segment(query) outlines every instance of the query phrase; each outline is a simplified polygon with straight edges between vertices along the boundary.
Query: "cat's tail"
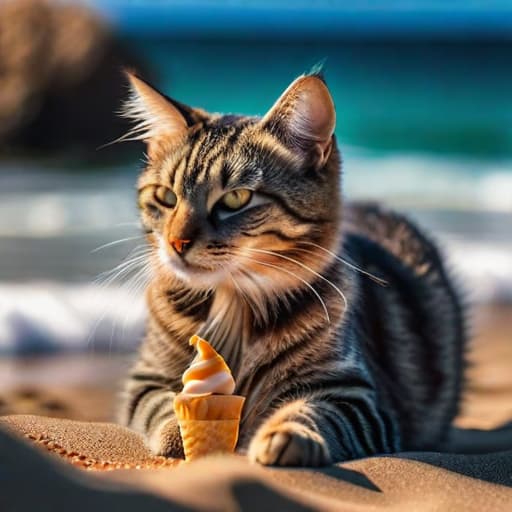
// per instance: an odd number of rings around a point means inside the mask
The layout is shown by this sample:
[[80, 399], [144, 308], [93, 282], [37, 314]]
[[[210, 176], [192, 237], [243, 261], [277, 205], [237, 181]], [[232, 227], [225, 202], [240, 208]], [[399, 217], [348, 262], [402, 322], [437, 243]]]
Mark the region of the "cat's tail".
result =
[[439, 449], [444, 452], [467, 454], [479, 454], [503, 451], [512, 450], [512, 421], [498, 428], [491, 430], [463, 429], [452, 427], [447, 439]]

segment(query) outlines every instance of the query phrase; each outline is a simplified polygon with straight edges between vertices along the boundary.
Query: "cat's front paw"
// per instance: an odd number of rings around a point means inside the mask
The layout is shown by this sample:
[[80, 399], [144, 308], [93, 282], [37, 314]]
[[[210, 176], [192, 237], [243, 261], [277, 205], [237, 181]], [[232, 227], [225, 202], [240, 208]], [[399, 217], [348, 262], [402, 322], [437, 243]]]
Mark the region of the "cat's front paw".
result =
[[264, 465], [283, 466], [304, 466], [315, 467], [329, 465], [332, 461], [326, 442], [320, 434], [311, 430], [298, 422], [291, 421], [278, 425], [264, 426], [259, 430], [249, 446], [248, 455], [250, 460]]
[[182, 442], [177, 420], [174, 416], [169, 419], [162, 421], [160, 425], [148, 436], [148, 445], [151, 451], [156, 455], [160, 455], [173, 458], [184, 458], [184, 454]]

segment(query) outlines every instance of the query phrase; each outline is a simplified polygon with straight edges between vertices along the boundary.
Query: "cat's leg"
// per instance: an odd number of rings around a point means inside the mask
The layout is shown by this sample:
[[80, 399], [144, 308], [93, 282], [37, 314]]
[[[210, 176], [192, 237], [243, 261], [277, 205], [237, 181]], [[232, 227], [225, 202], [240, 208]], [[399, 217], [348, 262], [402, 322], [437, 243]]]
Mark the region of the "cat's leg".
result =
[[140, 353], [126, 380], [118, 413], [118, 417], [121, 423], [141, 434], [145, 439], [148, 446], [153, 453], [171, 457], [183, 457], [183, 449], [177, 421], [174, 412], [174, 399], [176, 394], [182, 387], [181, 377], [191, 359], [191, 347], [185, 344], [176, 343], [154, 323], [150, 317], [146, 336], [140, 348]]
[[173, 406], [175, 393], [155, 375], [154, 380], [149, 374], [142, 377], [134, 372], [126, 384], [124, 404], [120, 412], [120, 419], [123, 424], [143, 435], [146, 439], [147, 444], [153, 453], [170, 457], [183, 458], [183, 449], [177, 421], [175, 417]]
[[362, 400], [335, 400], [315, 397], [296, 400], [280, 408], [259, 427], [250, 443], [248, 453], [250, 460], [266, 465], [287, 466], [322, 466], [337, 462], [380, 453], [388, 453], [398, 450], [399, 438], [395, 430], [388, 422], [384, 421], [374, 404], [370, 401]]

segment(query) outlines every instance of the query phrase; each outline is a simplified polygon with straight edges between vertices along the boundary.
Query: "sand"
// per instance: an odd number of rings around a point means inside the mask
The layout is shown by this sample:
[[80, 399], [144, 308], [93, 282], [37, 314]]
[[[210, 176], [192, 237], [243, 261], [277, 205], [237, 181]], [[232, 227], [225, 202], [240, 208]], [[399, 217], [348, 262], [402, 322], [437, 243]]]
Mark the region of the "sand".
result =
[[[266, 468], [250, 464], [242, 456], [216, 456], [189, 463], [171, 461], [163, 465], [162, 458], [152, 457], [136, 434], [114, 424], [79, 422], [30, 416], [13, 416], [0, 419], [0, 481], [2, 485], [1, 502], [5, 511], [46, 510], [120, 510], [124, 511], [195, 510], [214, 511], [259, 510], [320, 510], [355, 511], [364, 510], [429, 511], [436, 510], [480, 512], [487, 510], [509, 512], [512, 505], [512, 451], [483, 455], [461, 455], [430, 453], [405, 453], [390, 457], [374, 457], [337, 465], [319, 470]], [[100, 463], [116, 461], [121, 462], [117, 469]], [[51, 446], [40, 444], [42, 439], [53, 440]], [[70, 464], [73, 456], [78, 470]]]
[[[42, 418], [32, 415], [0, 417], [0, 511], [5, 512], [41, 510], [46, 511], [116, 510], [124, 511], [203, 510], [208, 511], [243, 510], [430, 511], [512, 511], [512, 426], [503, 428], [498, 433], [484, 432], [486, 443], [472, 432], [464, 445], [474, 451], [491, 452], [472, 455], [445, 453], [403, 453], [392, 456], [368, 458], [344, 463], [320, 470], [264, 468], [250, 463], [242, 456], [219, 456], [188, 463], [153, 457], [136, 434], [111, 423]], [[457, 427], [492, 429], [512, 419], [512, 309], [504, 307], [480, 309], [476, 318], [476, 332], [469, 358], [472, 363]], [[104, 372], [111, 366], [110, 375], [119, 375], [127, 362], [112, 357], [109, 363], [96, 364], [103, 371], [96, 387], [88, 380], [89, 396], [83, 397], [85, 388], [67, 364], [65, 392], [53, 383], [58, 380], [57, 367], [53, 367], [53, 378], [46, 380], [28, 379], [29, 390], [40, 395], [22, 398], [15, 396], [27, 382], [17, 373], [16, 381], [5, 379], [2, 386], [6, 411], [45, 414], [45, 409], [40, 406], [41, 399], [51, 396], [68, 409], [59, 409], [57, 415], [89, 420], [108, 419], [115, 401], [116, 378], [109, 379]], [[25, 375], [33, 375], [39, 363], [26, 363]]]

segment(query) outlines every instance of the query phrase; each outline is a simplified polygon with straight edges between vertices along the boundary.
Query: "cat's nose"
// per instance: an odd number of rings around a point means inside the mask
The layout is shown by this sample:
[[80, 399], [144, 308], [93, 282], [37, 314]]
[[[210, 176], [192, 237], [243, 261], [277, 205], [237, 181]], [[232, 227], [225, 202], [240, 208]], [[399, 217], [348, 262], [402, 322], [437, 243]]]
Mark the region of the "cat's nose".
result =
[[191, 244], [191, 240], [186, 240], [174, 238], [170, 238], [169, 241], [170, 244], [175, 250], [179, 255], [183, 254], [190, 245]]

